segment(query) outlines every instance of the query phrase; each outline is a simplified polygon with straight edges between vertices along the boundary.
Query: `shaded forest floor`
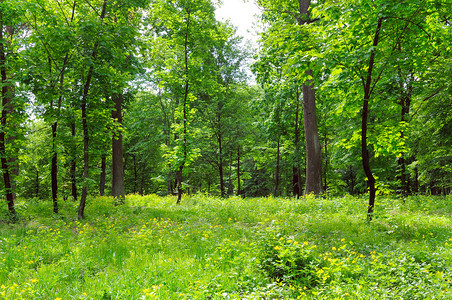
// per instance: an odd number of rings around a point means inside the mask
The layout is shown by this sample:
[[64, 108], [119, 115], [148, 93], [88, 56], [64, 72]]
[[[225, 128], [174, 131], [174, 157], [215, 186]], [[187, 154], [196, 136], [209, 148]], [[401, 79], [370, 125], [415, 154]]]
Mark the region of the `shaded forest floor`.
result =
[[349, 197], [322, 199], [309, 197], [298, 200], [272, 197], [243, 199], [234, 197], [225, 200], [199, 195], [184, 198], [182, 204], [177, 206], [173, 197], [128, 195], [125, 205], [114, 207], [111, 197], [88, 198], [85, 221], [76, 220], [77, 202], [61, 201], [60, 215], [52, 215], [51, 201], [18, 201], [19, 223], [11, 224], [6, 221], [6, 203], [0, 209], [0, 299], [280, 299], [452, 299], [452, 197], [433, 197], [415, 196], [403, 199], [378, 197], [374, 222], [369, 224], [365, 222], [366, 198]]

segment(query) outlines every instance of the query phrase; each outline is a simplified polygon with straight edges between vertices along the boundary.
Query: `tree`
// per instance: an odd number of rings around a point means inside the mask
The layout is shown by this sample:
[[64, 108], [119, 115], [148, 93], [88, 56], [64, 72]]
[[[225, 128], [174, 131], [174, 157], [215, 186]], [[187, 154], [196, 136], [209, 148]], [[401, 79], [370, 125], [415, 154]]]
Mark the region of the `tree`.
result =
[[[369, 222], [372, 218], [377, 187], [375, 178], [370, 166], [373, 152], [375, 161], [381, 152], [391, 154], [395, 152], [403, 153], [405, 143], [399, 130], [394, 129], [401, 126], [399, 118], [396, 124], [390, 124], [388, 107], [393, 107], [392, 102], [381, 102], [386, 98], [379, 96], [386, 92], [383, 87], [387, 87], [386, 83], [394, 79], [393, 74], [401, 74], [402, 60], [408, 57], [415, 62], [413, 66], [419, 66], [424, 56], [423, 52], [415, 49], [429, 49], [429, 35], [426, 28], [431, 27], [426, 21], [433, 12], [426, 7], [419, 3], [404, 2], [403, 7], [400, 3], [380, 1], [366, 1], [361, 3], [349, 2], [339, 2], [334, 5], [330, 3], [320, 6], [316, 16], [321, 19], [323, 27], [322, 36], [327, 37], [321, 47], [323, 57], [329, 67], [334, 64], [337, 72], [343, 72], [342, 68], [346, 68], [346, 73], [349, 77], [349, 89], [359, 83], [362, 87], [358, 95], [362, 98], [360, 139], [363, 169], [365, 173], [369, 190], [369, 205], [367, 215]], [[370, 108], [373, 101], [375, 109], [382, 114], [372, 113]], [[400, 99], [405, 96], [399, 92], [395, 99]], [[374, 134], [369, 137], [369, 123]], [[419, 69], [413, 72], [423, 72]], [[383, 123], [379, 118], [384, 118]]]
[[[259, 1], [259, 4], [265, 9], [264, 20], [267, 20], [274, 29], [268, 29], [266, 39], [287, 57], [283, 65], [283, 70], [289, 78], [302, 85], [304, 125], [306, 148], [306, 171], [305, 194], [313, 193], [317, 195], [323, 193], [322, 176], [322, 169], [321, 150], [317, 122], [317, 115], [315, 101], [314, 77], [313, 66], [310, 51], [315, 45], [310, 33], [310, 28], [314, 20], [310, 18], [310, 10], [311, 0], [302, 0], [289, 2]], [[299, 175], [296, 166], [294, 166], [294, 194], [301, 194], [296, 190], [302, 188], [297, 184]], [[296, 143], [299, 134], [295, 133]]]

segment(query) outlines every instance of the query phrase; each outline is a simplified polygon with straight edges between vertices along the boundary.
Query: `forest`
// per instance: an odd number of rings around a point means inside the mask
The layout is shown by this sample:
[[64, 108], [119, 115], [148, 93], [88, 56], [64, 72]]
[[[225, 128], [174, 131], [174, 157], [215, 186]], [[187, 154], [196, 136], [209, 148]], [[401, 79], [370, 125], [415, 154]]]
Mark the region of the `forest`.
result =
[[223, 1], [203, 0], [0, 0], [0, 69], [1, 73], [0, 174], [0, 299], [452, 299], [452, 217], [452, 0], [255, 0], [259, 10], [255, 27], [259, 37], [257, 44], [244, 41], [230, 21], [219, 21], [214, 14]]
[[112, 195], [120, 201], [129, 193], [175, 195], [179, 204], [183, 194], [206, 193], [212, 195], [253, 197], [273, 195], [299, 197], [304, 194], [355, 195], [369, 193], [370, 207], [377, 195], [450, 194], [452, 173], [452, 124], [451, 1], [259, 1], [261, 31], [257, 48], [244, 44], [232, 24], [215, 20], [216, 3], [209, 1], [79, 1], [25, 1], [3, 0], [1, 4], [0, 60], [2, 89], [0, 152], [3, 178], [0, 189], [13, 216], [15, 197], [52, 199], [57, 214], [59, 198], [79, 201], [79, 218], [83, 218], [84, 206], [89, 195]]

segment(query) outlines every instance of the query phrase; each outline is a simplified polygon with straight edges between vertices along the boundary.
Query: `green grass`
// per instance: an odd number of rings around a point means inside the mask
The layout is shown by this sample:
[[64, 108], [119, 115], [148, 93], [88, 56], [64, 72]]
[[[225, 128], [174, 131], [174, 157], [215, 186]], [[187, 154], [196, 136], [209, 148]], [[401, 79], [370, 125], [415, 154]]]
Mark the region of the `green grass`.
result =
[[0, 207], [0, 299], [281, 299], [452, 299], [452, 197], [378, 198], [374, 220], [370, 224], [365, 221], [366, 199], [349, 197], [323, 199], [308, 197], [298, 199], [274, 197], [245, 199], [234, 197], [225, 200], [201, 195], [186, 196], [181, 205], [175, 205], [174, 197], [128, 195], [125, 205], [115, 207], [110, 197], [88, 198], [86, 220], [78, 221], [76, 217], [77, 203], [60, 201], [60, 215], [52, 215], [51, 201], [22, 200], [18, 202], [19, 221], [13, 224], [7, 221], [6, 204]]

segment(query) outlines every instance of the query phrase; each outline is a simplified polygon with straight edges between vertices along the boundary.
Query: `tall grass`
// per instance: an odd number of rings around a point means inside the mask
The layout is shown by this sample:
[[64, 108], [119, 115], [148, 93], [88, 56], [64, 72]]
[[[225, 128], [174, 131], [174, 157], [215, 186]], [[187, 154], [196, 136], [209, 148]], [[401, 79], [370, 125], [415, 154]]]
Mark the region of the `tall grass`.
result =
[[0, 299], [279, 299], [452, 299], [450, 274], [452, 270], [452, 197], [439, 197], [379, 198], [373, 223], [366, 223], [366, 199], [353, 197], [327, 198], [304, 197], [300, 199], [267, 197], [242, 199], [237, 197], [221, 199], [199, 194], [185, 197], [181, 205], [175, 205], [174, 197], [128, 195], [124, 206], [115, 206], [111, 197], [90, 198], [86, 210], [86, 220], [76, 220], [77, 203], [61, 201], [61, 214], [53, 215], [51, 201], [21, 200], [17, 208], [21, 219], [16, 223], [8, 223], [6, 204], [0, 211]]

